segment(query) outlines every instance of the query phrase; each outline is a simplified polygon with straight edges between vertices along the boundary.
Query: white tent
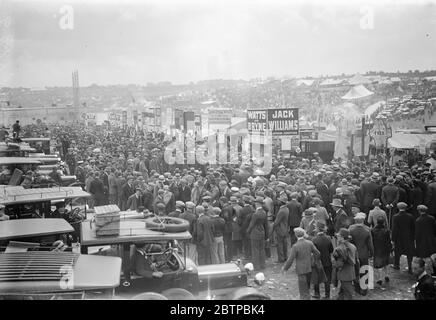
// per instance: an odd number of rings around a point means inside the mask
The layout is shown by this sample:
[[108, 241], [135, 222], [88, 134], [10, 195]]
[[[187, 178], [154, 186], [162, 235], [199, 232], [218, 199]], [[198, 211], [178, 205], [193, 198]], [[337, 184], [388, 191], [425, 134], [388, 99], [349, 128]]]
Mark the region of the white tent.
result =
[[371, 81], [364, 77], [360, 74], [356, 74], [356, 75], [352, 77], [352, 78], [348, 80], [349, 84], [353, 85], [366, 84], [370, 84], [371, 82]]
[[342, 98], [342, 99], [349, 100], [358, 99], [366, 97], [371, 95], [373, 94], [375, 94], [364, 87], [363, 85], [356, 85], [347, 92]]
[[384, 101], [380, 101], [371, 105], [365, 109], [365, 114], [366, 116], [370, 116], [376, 111], [383, 105], [386, 103]]

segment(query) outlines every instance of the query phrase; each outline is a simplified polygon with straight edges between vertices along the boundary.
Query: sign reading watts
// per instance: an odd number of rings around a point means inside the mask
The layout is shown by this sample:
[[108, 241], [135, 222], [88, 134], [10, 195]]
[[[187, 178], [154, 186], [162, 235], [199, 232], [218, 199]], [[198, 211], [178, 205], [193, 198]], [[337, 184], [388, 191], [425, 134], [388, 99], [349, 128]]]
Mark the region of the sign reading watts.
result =
[[291, 108], [289, 109], [275, 109], [253, 110], [247, 110], [247, 123], [249, 134], [264, 134], [267, 129], [275, 136], [292, 135], [299, 135], [299, 123], [298, 108]]

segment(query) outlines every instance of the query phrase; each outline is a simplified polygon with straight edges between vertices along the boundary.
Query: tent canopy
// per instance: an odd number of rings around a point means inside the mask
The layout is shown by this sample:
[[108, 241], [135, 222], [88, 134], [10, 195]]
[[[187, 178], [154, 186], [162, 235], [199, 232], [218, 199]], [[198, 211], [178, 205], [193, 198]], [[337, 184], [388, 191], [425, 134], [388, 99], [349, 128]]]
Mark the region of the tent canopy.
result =
[[392, 137], [388, 139], [388, 147], [398, 149], [409, 149], [418, 148], [422, 145], [429, 145], [432, 141], [436, 141], [436, 134], [418, 134], [398, 133], [394, 133]]
[[370, 116], [382, 106], [386, 102], [382, 101], [380, 101], [373, 104], [366, 108], [365, 113], [365, 115]]
[[342, 98], [342, 99], [349, 100], [363, 98], [371, 95], [374, 94], [374, 93], [370, 91], [365, 87], [362, 85], [357, 85], [350, 89], [350, 91], [345, 94]]
[[349, 84], [353, 85], [366, 84], [370, 84], [371, 82], [371, 81], [364, 77], [360, 74], [358, 73], [349, 80], [348, 79]]

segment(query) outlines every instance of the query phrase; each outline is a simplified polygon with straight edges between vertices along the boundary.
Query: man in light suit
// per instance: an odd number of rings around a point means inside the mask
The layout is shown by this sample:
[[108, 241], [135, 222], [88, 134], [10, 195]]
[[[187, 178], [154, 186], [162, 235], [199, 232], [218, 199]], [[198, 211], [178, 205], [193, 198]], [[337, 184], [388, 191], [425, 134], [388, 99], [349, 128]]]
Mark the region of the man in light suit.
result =
[[296, 265], [296, 272], [298, 276], [299, 295], [301, 300], [310, 300], [310, 285], [312, 270], [312, 254], [317, 260], [320, 256], [320, 252], [316, 248], [312, 241], [305, 239], [306, 234], [303, 228], [295, 228], [294, 232], [298, 240], [295, 244], [291, 247], [290, 256], [282, 268], [282, 272], [285, 273], [292, 265], [295, 259]]

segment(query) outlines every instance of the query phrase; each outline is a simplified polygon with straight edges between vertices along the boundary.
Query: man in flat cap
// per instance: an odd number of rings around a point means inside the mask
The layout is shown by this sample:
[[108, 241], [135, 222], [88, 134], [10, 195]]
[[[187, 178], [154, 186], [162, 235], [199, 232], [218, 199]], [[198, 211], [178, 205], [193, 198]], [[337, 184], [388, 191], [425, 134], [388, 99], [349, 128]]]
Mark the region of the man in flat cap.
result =
[[387, 180], [387, 185], [382, 188], [381, 200], [383, 205], [386, 209], [388, 213], [388, 220], [390, 221], [392, 220], [392, 216], [397, 212], [397, 208], [396, 208], [398, 201], [399, 203], [400, 195], [399, 187], [394, 184], [395, 180], [393, 177], [388, 177]]
[[281, 204], [277, 213], [273, 226], [273, 230], [277, 238], [277, 247], [278, 263], [282, 263], [286, 261], [288, 257], [288, 253], [287, 250], [288, 246], [289, 224], [289, 210], [287, 206], [287, 202], [288, 200], [287, 196], [282, 196], [277, 200]]
[[296, 264], [296, 272], [298, 276], [298, 284], [300, 300], [310, 300], [310, 286], [312, 270], [312, 258], [318, 259], [320, 256], [320, 252], [316, 248], [312, 241], [305, 239], [306, 233], [303, 228], [295, 228], [294, 232], [297, 238], [297, 242], [292, 246], [290, 251], [290, 255], [288, 259], [285, 263], [282, 268], [282, 273], [285, 273], [292, 265], [295, 260]]
[[[430, 256], [436, 252], [436, 221], [434, 217], [427, 214], [428, 210], [427, 206], [423, 205], [419, 205], [417, 208], [420, 215], [415, 222], [415, 232], [416, 254], [417, 257], [422, 258], [426, 260], [427, 265], [430, 265], [429, 261], [431, 261]], [[431, 275], [433, 270], [428, 270]]]
[[353, 295], [352, 291], [352, 282], [356, 280], [355, 267], [357, 260], [357, 249], [350, 241], [350, 234], [348, 229], [341, 228], [337, 234], [337, 240], [338, 244], [333, 253], [333, 268], [334, 266], [333, 274], [334, 282], [340, 281], [340, 288], [338, 298], [338, 300], [352, 300]]
[[399, 212], [393, 216], [392, 225], [392, 240], [394, 243], [394, 264], [393, 268], [399, 271], [400, 267], [400, 258], [403, 254], [407, 256], [408, 268], [409, 273], [412, 274], [411, 264], [415, 249], [414, 247], [415, 233], [415, 221], [412, 215], [406, 212], [407, 204], [403, 202], [399, 202], [397, 205]]
[[377, 183], [379, 175], [377, 173], [373, 173], [373, 174], [370, 179], [370, 181], [363, 181], [360, 186], [361, 198], [362, 204], [361, 202], [362, 209], [364, 213], [368, 214], [370, 209], [372, 205], [372, 201], [376, 198], [380, 198], [381, 192], [382, 191], [381, 186]]
[[190, 240], [187, 240], [186, 251], [186, 256], [196, 263], [198, 266], [198, 257], [196, 241], [197, 235], [196, 236], [197, 230], [196, 232], [197, 224], [197, 216], [195, 212], [195, 204], [189, 201], [185, 203], [186, 209], [179, 217], [188, 221], [190, 226], [189, 231], [192, 237]]
[[251, 242], [247, 230], [254, 212], [253, 204], [254, 200], [252, 196], [244, 195], [242, 199], [243, 206], [240, 213], [239, 223], [241, 227], [240, 230], [242, 238], [242, 242], [245, 259], [251, 260]]

